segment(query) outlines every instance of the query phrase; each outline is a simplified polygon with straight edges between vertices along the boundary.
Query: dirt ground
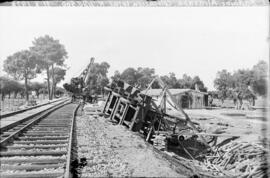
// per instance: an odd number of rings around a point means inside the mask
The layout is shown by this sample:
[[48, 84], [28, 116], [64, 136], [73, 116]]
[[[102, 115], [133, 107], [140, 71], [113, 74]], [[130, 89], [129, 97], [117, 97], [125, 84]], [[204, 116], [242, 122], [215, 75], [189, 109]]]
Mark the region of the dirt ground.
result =
[[137, 134], [128, 130], [126, 127], [118, 125], [114, 125], [108, 119], [87, 114], [87, 107], [86, 105], [84, 114], [78, 116], [76, 122], [77, 134], [78, 158], [86, 157], [88, 164], [82, 168], [82, 177], [121, 177], [125, 176], [140, 177], [188, 177], [178, 173], [171, 167], [169, 162], [165, 160], [158, 154]]
[[[5, 114], [7, 113], [16, 111], [27, 108], [28, 107], [24, 104], [26, 103], [24, 98], [18, 98], [20, 97], [15, 98], [11, 97], [11, 98], [6, 97], [3, 101], [1, 99], [0, 104], [1, 114]], [[43, 96], [42, 93], [39, 98], [35, 98], [34, 100], [35, 100], [37, 104], [40, 104], [48, 102], [48, 100], [47, 96]], [[32, 99], [30, 96], [30, 100]], [[1, 98], [1, 94], [0, 96]]]
[[[137, 133], [131, 132], [125, 126], [116, 125], [107, 118], [95, 115], [91, 115], [91, 106], [86, 106], [83, 113], [78, 116], [76, 122], [78, 154], [78, 158], [83, 158], [84, 156], [87, 160], [87, 165], [81, 169], [82, 175], [81, 177], [134, 177], [189, 177], [188, 172], [184, 172], [181, 174], [174, 169], [172, 165], [159, 154], [155, 152], [152, 146], [146, 143], [142, 137]], [[191, 110], [184, 110], [191, 118], [193, 122], [197, 122], [206, 133], [217, 133], [232, 136], [240, 136], [237, 140], [246, 142], [255, 143], [261, 142], [265, 136], [266, 126], [266, 121], [262, 117], [264, 112], [258, 111], [247, 111], [231, 109], [214, 109], [210, 110], [206, 109], [195, 109]], [[230, 137], [226, 136], [227, 137], [218, 137], [218, 142]], [[170, 113], [174, 115], [178, 113]]]
[[261, 118], [263, 117], [266, 118], [266, 114], [265, 116], [263, 111], [249, 111], [230, 109], [215, 109], [211, 110], [202, 109], [198, 110], [186, 110], [186, 112], [192, 119], [192, 121], [199, 123], [202, 128], [208, 133], [213, 133], [216, 129], [220, 133], [238, 136], [240, 136], [239, 141], [256, 142], [261, 142], [265, 136], [267, 123], [266, 119]]

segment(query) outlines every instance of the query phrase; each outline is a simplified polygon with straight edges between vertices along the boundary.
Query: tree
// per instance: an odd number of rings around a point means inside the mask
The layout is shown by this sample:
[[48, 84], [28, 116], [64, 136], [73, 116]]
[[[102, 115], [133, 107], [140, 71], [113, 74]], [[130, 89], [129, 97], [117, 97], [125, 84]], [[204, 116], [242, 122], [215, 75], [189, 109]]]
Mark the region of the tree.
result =
[[233, 87], [233, 78], [231, 73], [224, 69], [225, 70], [219, 71], [218, 72], [216, 78], [214, 81], [214, 85], [216, 89], [217, 88], [220, 92], [222, 90], [226, 90]]
[[104, 94], [104, 87], [109, 84], [109, 79], [105, 76], [99, 75], [98, 79], [97, 80], [97, 85], [101, 87], [98, 88], [98, 93], [102, 94], [103, 96]]
[[258, 64], [254, 65], [252, 69], [253, 73], [253, 81], [251, 82], [252, 90], [257, 94], [261, 96], [265, 96], [267, 93], [267, 80], [268, 66], [267, 62], [261, 60], [261, 61], [258, 62]]
[[197, 85], [199, 90], [205, 92], [207, 92], [207, 88], [205, 87], [203, 81], [198, 77], [200, 76], [195, 76], [192, 80], [191, 89], [195, 89], [196, 84]]
[[169, 87], [167, 88], [180, 88], [180, 84], [177, 80], [176, 75], [175, 77], [175, 73], [169, 73], [169, 77], [168, 75], [165, 75], [160, 77], [162, 81], [164, 81], [167, 86]]
[[1, 100], [3, 101], [5, 99], [5, 95], [9, 92], [11, 91], [10, 88], [10, 80], [12, 80], [7, 77], [2, 77], [1, 75], [0, 80], [0, 87], [1, 91], [0, 89], [1, 95]]
[[120, 80], [121, 76], [121, 74], [117, 69], [114, 73], [114, 75], [110, 78], [113, 80]]
[[253, 71], [252, 71], [248, 69], [240, 69], [238, 70], [232, 75], [234, 84], [233, 85], [234, 88], [245, 89], [253, 82]]
[[[131, 85], [135, 86], [143, 90], [147, 88], [150, 83], [155, 77], [155, 69], [146, 67], [142, 68], [143, 67], [138, 67], [137, 70], [133, 68], [130, 67], [126, 69], [121, 73], [119, 71], [115, 71], [114, 76], [110, 77], [114, 80], [120, 79], [126, 82]], [[199, 91], [207, 91], [207, 89], [204, 85], [203, 81], [198, 77], [200, 76], [196, 76], [193, 78], [184, 73], [183, 77], [181, 79], [177, 79], [176, 74], [172, 72], [167, 75], [164, 75], [160, 77], [164, 83], [169, 87], [167, 88], [190, 88], [195, 89], [195, 85], [196, 83], [199, 87]], [[152, 88], [160, 88], [157, 82], [152, 83]]]
[[46, 87], [44, 83], [34, 82], [32, 83], [30, 83], [30, 89], [36, 92], [37, 98], [39, 98], [39, 95], [41, 91], [42, 93], [42, 89], [46, 89]]
[[224, 101], [227, 97], [227, 90], [224, 88], [218, 92], [218, 97], [221, 101], [222, 105], [224, 102]]
[[183, 88], [191, 88], [192, 86], [192, 77], [191, 77], [186, 74], [184, 74], [181, 80], [180, 78], [178, 81]]
[[[54, 83], [52, 85], [52, 91], [56, 91], [56, 87], [58, 83], [60, 83], [63, 79], [64, 81], [64, 78], [66, 74], [66, 69], [58, 67], [54, 67], [54, 71], [53, 72], [51, 68], [50, 73], [51, 77], [54, 73]], [[53, 93], [54, 96], [55, 94], [55, 92], [51, 92]]]
[[147, 88], [149, 83], [152, 81], [155, 76], [155, 72], [154, 68], [150, 68], [146, 67], [142, 68], [143, 67], [139, 67], [136, 69], [130, 67], [126, 69], [121, 73], [119, 71], [115, 71], [114, 76], [111, 77], [113, 81], [114, 80], [118, 80], [120, 79], [129, 84], [133, 86], [137, 87], [141, 89], [145, 89]]
[[[9, 87], [11, 88], [11, 92], [15, 93], [14, 94], [14, 98], [17, 98], [17, 94], [20, 93], [24, 92], [24, 85], [23, 85], [15, 80], [12, 80], [12, 83]], [[9, 94], [10, 96], [10, 93]]]
[[28, 90], [28, 81], [36, 77], [36, 67], [37, 65], [35, 56], [28, 50], [22, 50], [24, 51], [17, 52], [12, 55], [7, 57], [7, 58], [4, 62], [4, 71], [5, 71], [10, 75], [14, 77], [14, 79], [20, 80], [24, 80], [24, 82], [26, 101], [30, 100], [29, 99]]
[[[50, 78], [52, 81], [52, 86], [56, 85], [55, 84], [55, 80], [54, 69], [56, 65], [58, 66], [62, 66], [64, 65], [64, 61], [67, 57], [67, 53], [65, 49], [64, 45], [60, 44], [59, 40], [56, 40], [51, 37], [47, 35], [43, 36], [45, 37], [40, 37], [35, 39], [33, 42], [33, 46], [30, 48], [33, 53], [37, 56], [39, 69], [41, 70], [45, 70], [47, 75], [47, 87], [50, 101], [53, 98], [54, 94], [54, 88], [53, 86], [51, 90]], [[50, 68], [52, 72], [50, 76]]]
[[218, 99], [218, 91], [208, 91], [209, 95], [214, 99]]
[[[146, 67], [142, 68], [143, 67], [138, 67], [137, 70], [133, 68], [130, 67], [126, 69], [121, 73], [119, 71], [115, 71], [114, 75], [112, 76], [112, 80], [117, 80], [121, 79], [129, 84], [139, 88], [143, 90], [147, 88], [150, 83], [155, 77], [155, 69]], [[199, 88], [200, 91], [205, 91], [206, 93], [207, 89], [204, 85], [203, 81], [198, 77], [200, 76], [196, 76], [193, 78], [184, 73], [183, 77], [180, 79], [178, 79], [175, 74], [175, 73], [172, 72], [167, 75], [164, 75], [160, 77], [163, 82], [169, 87], [167, 88], [190, 88], [195, 89], [195, 84], [197, 84]], [[160, 87], [156, 81], [152, 84], [152, 88], [160, 88]]]
[[103, 93], [103, 89], [109, 82], [109, 80], [107, 76], [108, 70], [110, 66], [107, 62], [103, 62], [99, 63], [94, 63], [93, 66], [92, 70], [90, 71], [91, 73], [89, 81], [89, 83], [87, 85], [91, 88], [89, 88], [92, 93], [99, 93], [99, 94]]
[[266, 95], [267, 91], [267, 76], [268, 66], [266, 62], [264, 61], [260, 61], [255, 65], [254, 65], [252, 69], [240, 69], [236, 71], [232, 74], [231, 73], [224, 70], [218, 72], [214, 84], [217, 89], [220, 93], [219, 97], [222, 99], [228, 98], [232, 98], [233, 100], [236, 105], [238, 101], [238, 108], [240, 109], [243, 102], [241, 101], [244, 99], [249, 100], [249, 101], [251, 105], [255, 105], [256, 94], [257, 95]]
[[120, 76], [121, 80], [122, 80], [133, 86], [135, 86], [137, 83], [137, 71], [133, 68], [130, 67], [126, 69], [121, 73], [121, 78]]
[[155, 70], [154, 68], [150, 68], [146, 67], [145, 68], [139, 67], [137, 70], [136, 78], [137, 78], [136, 84], [138, 85], [138, 88], [145, 89], [147, 88], [149, 83], [153, 80], [155, 74]]
[[15, 99], [17, 95], [17, 93], [24, 91], [24, 87], [17, 81], [13, 79], [3, 76], [1, 76], [0, 79], [0, 92], [2, 97], [1, 98], [2, 102], [4, 100], [5, 96], [6, 95], [8, 94], [10, 99], [10, 96], [13, 91]]
[[60, 87], [56, 87], [55, 92], [56, 90], [55, 94], [59, 96], [59, 95], [63, 95], [65, 92], [65, 90], [64, 89]]

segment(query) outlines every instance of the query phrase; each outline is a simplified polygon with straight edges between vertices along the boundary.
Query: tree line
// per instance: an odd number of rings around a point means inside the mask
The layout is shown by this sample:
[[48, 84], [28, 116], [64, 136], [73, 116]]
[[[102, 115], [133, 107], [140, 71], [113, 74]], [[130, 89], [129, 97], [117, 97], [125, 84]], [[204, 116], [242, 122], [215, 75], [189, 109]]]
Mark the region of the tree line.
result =
[[216, 92], [211, 92], [214, 98], [219, 98], [223, 103], [225, 99], [232, 99], [235, 101], [240, 100], [240, 103], [243, 99], [247, 99], [250, 100], [251, 104], [254, 105], [255, 103], [256, 96], [266, 96], [267, 94], [267, 81], [268, 65], [266, 61], [261, 60], [255, 65], [250, 69], [240, 69], [231, 73], [225, 69], [217, 72], [216, 78], [214, 81], [214, 85], [217, 90]]
[[[240, 107], [243, 99], [249, 100], [251, 105], [255, 105], [255, 99], [259, 96], [267, 96], [267, 81], [268, 65], [266, 61], [261, 60], [255, 65], [250, 69], [240, 69], [233, 72], [232, 73], [226, 70], [225, 69], [217, 72], [216, 77], [214, 81], [214, 86], [216, 89], [216, 91], [208, 91], [212, 98], [216, 98], [220, 99], [223, 103], [225, 99], [232, 99], [235, 103], [238, 102]], [[142, 67], [138, 67], [137, 69], [129, 67], [122, 71], [124, 72], [115, 71], [114, 75], [111, 77], [114, 81], [120, 79], [128, 83], [141, 89], [146, 89], [148, 85], [152, 80], [156, 76], [154, 68]], [[199, 76], [192, 77], [186, 74], [183, 75], [182, 78], [177, 78], [174, 72], [172, 72], [167, 75], [163, 75], [159, 77], [167, 84], [168, 88], [186, 88], [195, 89], [195, 85], [197, 85], [200, 91], [205, 92], [208, 90]], [[152, 84], [152, 88], [157, 88], [159, 87], [157, 83]]]
[[[66, 83], [63, 85], [66, 90], [72, 93], [77, 94], [91, 95], [100, 94], [104, 94], [104, 87], [109, 83], [109, 79], [107, 75], [110, 65], [106, 62], [99, 63], [94, 63], [90, 76], [89, 83], [83, 84], [82, 78], [78, 77], [75, 77], [71, 79], [70, 83]], [[138, 67], [137, 69], [130, 67], [128, 67], [120, 73], [117, 69], [112, 77], [111, 75], [111, 80], [121, 80], [142, 90], [147, 88], [150, 83], [156, 76], [154, 68], [144, 67]], [[195, 89], [196, 83], [200, 91], [205, 91], [206, 93], [207, 89], [204, 85], [203, 81], [198, 76], [192, 77], [184, 74], [182, 78], [176, 78], [175, 73], [168, 73], [170, 74], [161, 76], [161, 79], [167, 84], [168, 88], [188, 88]], [[151, 88], [158, 88], [160, 87], [158, 83], [154, 82]], [[81, 91], [80, 85], [86, 85], [85, 91]]]
[[[59, 82], [64, 79], [66, 72], [67, 66], [63, 63], [67, 57], [67, 53], [64, 46], [59, 41], [48, 35], [46, 35], [34, 39], [31, 46], [27, 49], [19, 51], [7, 57], [4, 61], [4, 71], [14, 79], [12, 80], [20, 81], [24, 81], [24, 95], [27, 102], [29, 99], [29, 80], [36, 78], [38, 74], [45, 72], [46, 74], [46, 89], [50, 100], [54, 98], [56, 91], [56, 87]], [[12, 91], [12, 88], [9, 86], [16, 85], [19, 90], [19, 84], [6, 77], [1, 77], [1, 91], [2, 97], [8, 92]], [[39, 90], [37, 86], [42, 84], [36, 84], [36, 91]]]
[[[6, 76], [2, 76], [1, 78], [0, 76], [0, 82], [1, 96], [1, 100], [3, 101], [7, 95], [8, 98], [12, 98], [11, 97], [13, 93], [13, 98], [17, 98], [19, 94], [20, 96], [20, 98], [25, 98], [25, 89], [24, 84], [23, 84], [12, 78]], [[36, 82], [29, 82], [28, 85], [28, 89], [35, 92], [38, 99], [41, 93], [44, 94], [48, 94], [46, 83]], [[63, 94], [64, 92], [64, 90], [60, 87], [56, 87], [56, 94]]]
[[[128, 83], [141, 89], [146, 89], [151, 81], [155, 78], [156, 74], [155, 75], [155, 70], [154, 68], [142, 67], [138, 67], [137, 69], [130, 67], [126, 68], [121, 74], [119, 71], [115, 71], [114, 75], [111, 78], [114, 80], [120, 79]], [[169, 89], [170, 88], [188, 88], [195, 89], [195, 85], [197, 85], [199, 90], [205, 92], [207, 91], [207, 88], [202, 81], [199, 76], [196, 76], [192, 77], [186, 74], [183, 75], [182, 78], [177, 78], [175, 74], [175, 73], [172, 72], [167, 75], [163, 75], [159, 77], [165, 82]], [[152, 88], [159, 88], [159, 84], [154, 82], [152, 86]]]

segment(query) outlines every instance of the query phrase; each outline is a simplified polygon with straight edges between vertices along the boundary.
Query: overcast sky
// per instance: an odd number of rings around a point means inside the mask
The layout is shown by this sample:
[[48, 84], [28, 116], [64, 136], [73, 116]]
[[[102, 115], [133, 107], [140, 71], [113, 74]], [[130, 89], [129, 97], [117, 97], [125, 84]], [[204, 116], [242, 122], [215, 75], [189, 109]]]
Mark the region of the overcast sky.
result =
[[[3, 61], [7, 56], [31, 46], [34, 38], [48, 34], [64, 44], [68, 53], [66, 63], [70, 68], [67, 72], [65, 83], [72, 77], [78, 76], [87, 65], [91, 57], [95, 57], [96, 62], [107, 61], [110, 65], [109, 75], [113, 75], [115, 70], [123, 71], [126, 67], [150, 67], [155, 68], [157, 74], [162, 75], [174, 72], [178, 78], [185, 73], [192, 76], [198, 75], [210, 90], [214, 88], [213, 84], [217, 71], [224, 69], [231, 71], [244, 68], [250, 68], [260, 60], [268, 60], [269, 43], [267, 42], [268, 30], [268, 7], [194, 7], [138, 8], [111, 8], [107, 7], [95, 8], [84, 7], [80, 8], [76, 7], [0, 7], [0, 59], [1, 75], [3, 75], [2, 69]], [[43, 76], [37, 79], [43, 81]]]

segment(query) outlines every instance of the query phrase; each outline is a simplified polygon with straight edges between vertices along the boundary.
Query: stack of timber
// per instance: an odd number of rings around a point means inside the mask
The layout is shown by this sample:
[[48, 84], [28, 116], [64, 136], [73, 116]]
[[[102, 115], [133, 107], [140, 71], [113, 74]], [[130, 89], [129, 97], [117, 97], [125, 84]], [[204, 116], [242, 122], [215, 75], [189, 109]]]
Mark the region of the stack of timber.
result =
[[204, 163], [207, 169], [216, 169], [222, 172], [225, 176], [236, 177], [265, 177], [267, 168], [266, 153], [266, 149], [261, 145], [254, 143], [241, 142], [233, 141], [219, 148], [216, 148], [215, 152], [206, 156]]
[[155, 138], [151, 139], [153, 142], [153, 146], [158, 149], [162, 151], [168, 150], [167, 149], [167, 140], [166, 135], [160, 134], [158, 135], [154, 135], [153, 137]]

